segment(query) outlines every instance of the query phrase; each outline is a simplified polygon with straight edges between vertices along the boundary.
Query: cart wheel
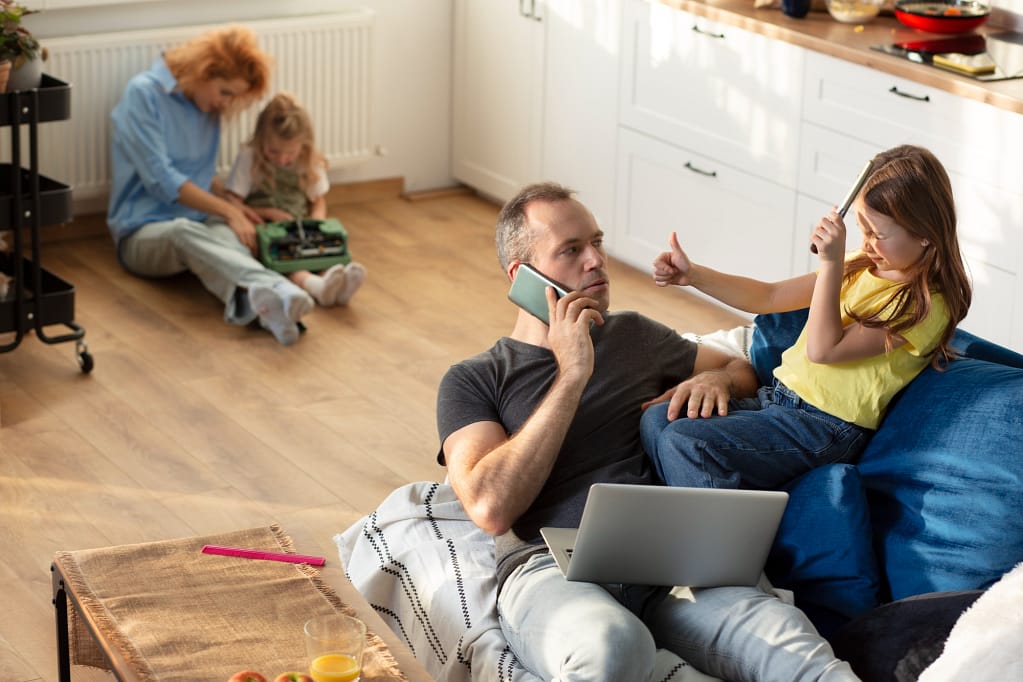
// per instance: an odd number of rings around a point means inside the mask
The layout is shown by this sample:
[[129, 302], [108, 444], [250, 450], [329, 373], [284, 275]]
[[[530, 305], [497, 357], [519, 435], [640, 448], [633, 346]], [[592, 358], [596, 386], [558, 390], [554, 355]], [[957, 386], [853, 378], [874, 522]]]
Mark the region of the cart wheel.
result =
[[94, 366], [94, 360], [92, 355], [88, 351], [84, 351], [78, 354], [78, 360], [82, 373], [86, 374], [90, 373]]
[[88, 352], [87, 344], [83, 341], [78, 341], [76, 344], [76, 351], [78, 363], [83, 374], [87, 374], [91, 372], [94, 366], [94, 361], [93, 356]]

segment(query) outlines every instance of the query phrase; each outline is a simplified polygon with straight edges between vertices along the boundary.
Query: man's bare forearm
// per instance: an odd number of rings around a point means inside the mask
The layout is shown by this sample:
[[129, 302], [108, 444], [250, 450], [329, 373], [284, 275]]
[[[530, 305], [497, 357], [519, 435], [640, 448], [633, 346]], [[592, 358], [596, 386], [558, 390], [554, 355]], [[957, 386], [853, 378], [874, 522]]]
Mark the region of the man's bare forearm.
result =
[[480, 528], [493, 535], [503, 534], [529, 508], [546, 482], [563, 445], [565, 437], [577, 411], [586, 382], [568, 379], [559, 374], [548, 393], [522, 427], [505, 442], [480, 456], [476, 461], [468, 466], [464, 476], [452, 476], [452, 483], [469, 516]]

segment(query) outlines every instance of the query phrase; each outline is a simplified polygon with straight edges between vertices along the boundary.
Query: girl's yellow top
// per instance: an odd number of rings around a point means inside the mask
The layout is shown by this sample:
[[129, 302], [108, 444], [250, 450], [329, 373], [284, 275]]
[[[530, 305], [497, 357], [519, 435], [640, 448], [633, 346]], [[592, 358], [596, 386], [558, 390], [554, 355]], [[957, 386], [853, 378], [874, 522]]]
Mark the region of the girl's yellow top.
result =
[[[807, 335], [805, 327], [793, 346], [783, 353], [780, 366], [775, 369], [774, 376], [807, 402], [828, 413], [866, 428], [877, 429], [892, 398], [929, 364], [933, 352], [948, 321], [948, 314], [943, 295], [935, 293], [932, 297], [931, 311], [924, 320], [900, 334], [907, 342], [889, 352], [845, 363], [817, 364], [809, 362], [806, 351]], [[844, 326], [854, 323], [845, 313], [847, 307], [862, 317], [878, 311], [902, 283], [881, 279], [865, 269], [844, 288], [842, 295], [842, 321]]]

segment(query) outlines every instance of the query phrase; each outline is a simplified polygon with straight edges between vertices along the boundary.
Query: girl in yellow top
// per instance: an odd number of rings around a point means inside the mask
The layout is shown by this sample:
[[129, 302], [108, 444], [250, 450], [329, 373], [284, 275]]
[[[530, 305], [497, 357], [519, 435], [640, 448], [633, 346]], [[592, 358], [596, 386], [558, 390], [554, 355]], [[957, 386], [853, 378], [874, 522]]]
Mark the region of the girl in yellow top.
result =
[[733, 307], [753, 313], [783, 312], [809, 307], [808, 320], [795, 344], [784, 352], [772, 386], [763, 387], [756, 398], [717, 406], [720, 417], [698, 410], [699, 396], [694, 394], [685, 409], [678, 399], [648, 407], [642, 421], [643, 442], [663, 479], [670, 485], [731, 488], [774, 488], [821, 464], [855, 460], [882, 419], [890, 399], [930, 363], [937, 367], [953, 359], [950, 338], [968, 310], [972, 295], [957, 241], [954, 200], [948, 175], [939, 161], [926, 148], [904, 145], [877, 154], [871, 173], [851, 207], [862, 232], [862, 247], [845, 258], [846, 225], [835, 209], [819, 221], [810, 238], [821, 259], [818, 272], [772, 283], [721, 273], [689, 261], [673, 232], [670, 238], [671, 250], [656, 257], [653, 270], [656, 285], [690, 285]]

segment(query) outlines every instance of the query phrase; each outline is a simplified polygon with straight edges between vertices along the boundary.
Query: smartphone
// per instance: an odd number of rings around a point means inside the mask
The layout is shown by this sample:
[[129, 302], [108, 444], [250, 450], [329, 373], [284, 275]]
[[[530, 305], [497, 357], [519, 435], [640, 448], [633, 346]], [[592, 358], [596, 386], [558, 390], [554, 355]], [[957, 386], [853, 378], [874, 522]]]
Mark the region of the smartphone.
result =
[[[858, 176], [856, 181], [843, 200], [837, 212], [840, 217], [844, 218], [855, 198], [861, 190], [873, 167], [873, 160], [868, 160]], [[812, 253], [818, 253], [817, 246], [811, 243], [810, 248]]]
[[559, 298], [569, 293], [567, 288], [553, 281], [528, 264], [522, 263], [517, 270], [508, 295], [509, 299], [545, 323], [549, 325], [548, 305], [546, 297], [546, 287], [550, 286], [554, 288]]

